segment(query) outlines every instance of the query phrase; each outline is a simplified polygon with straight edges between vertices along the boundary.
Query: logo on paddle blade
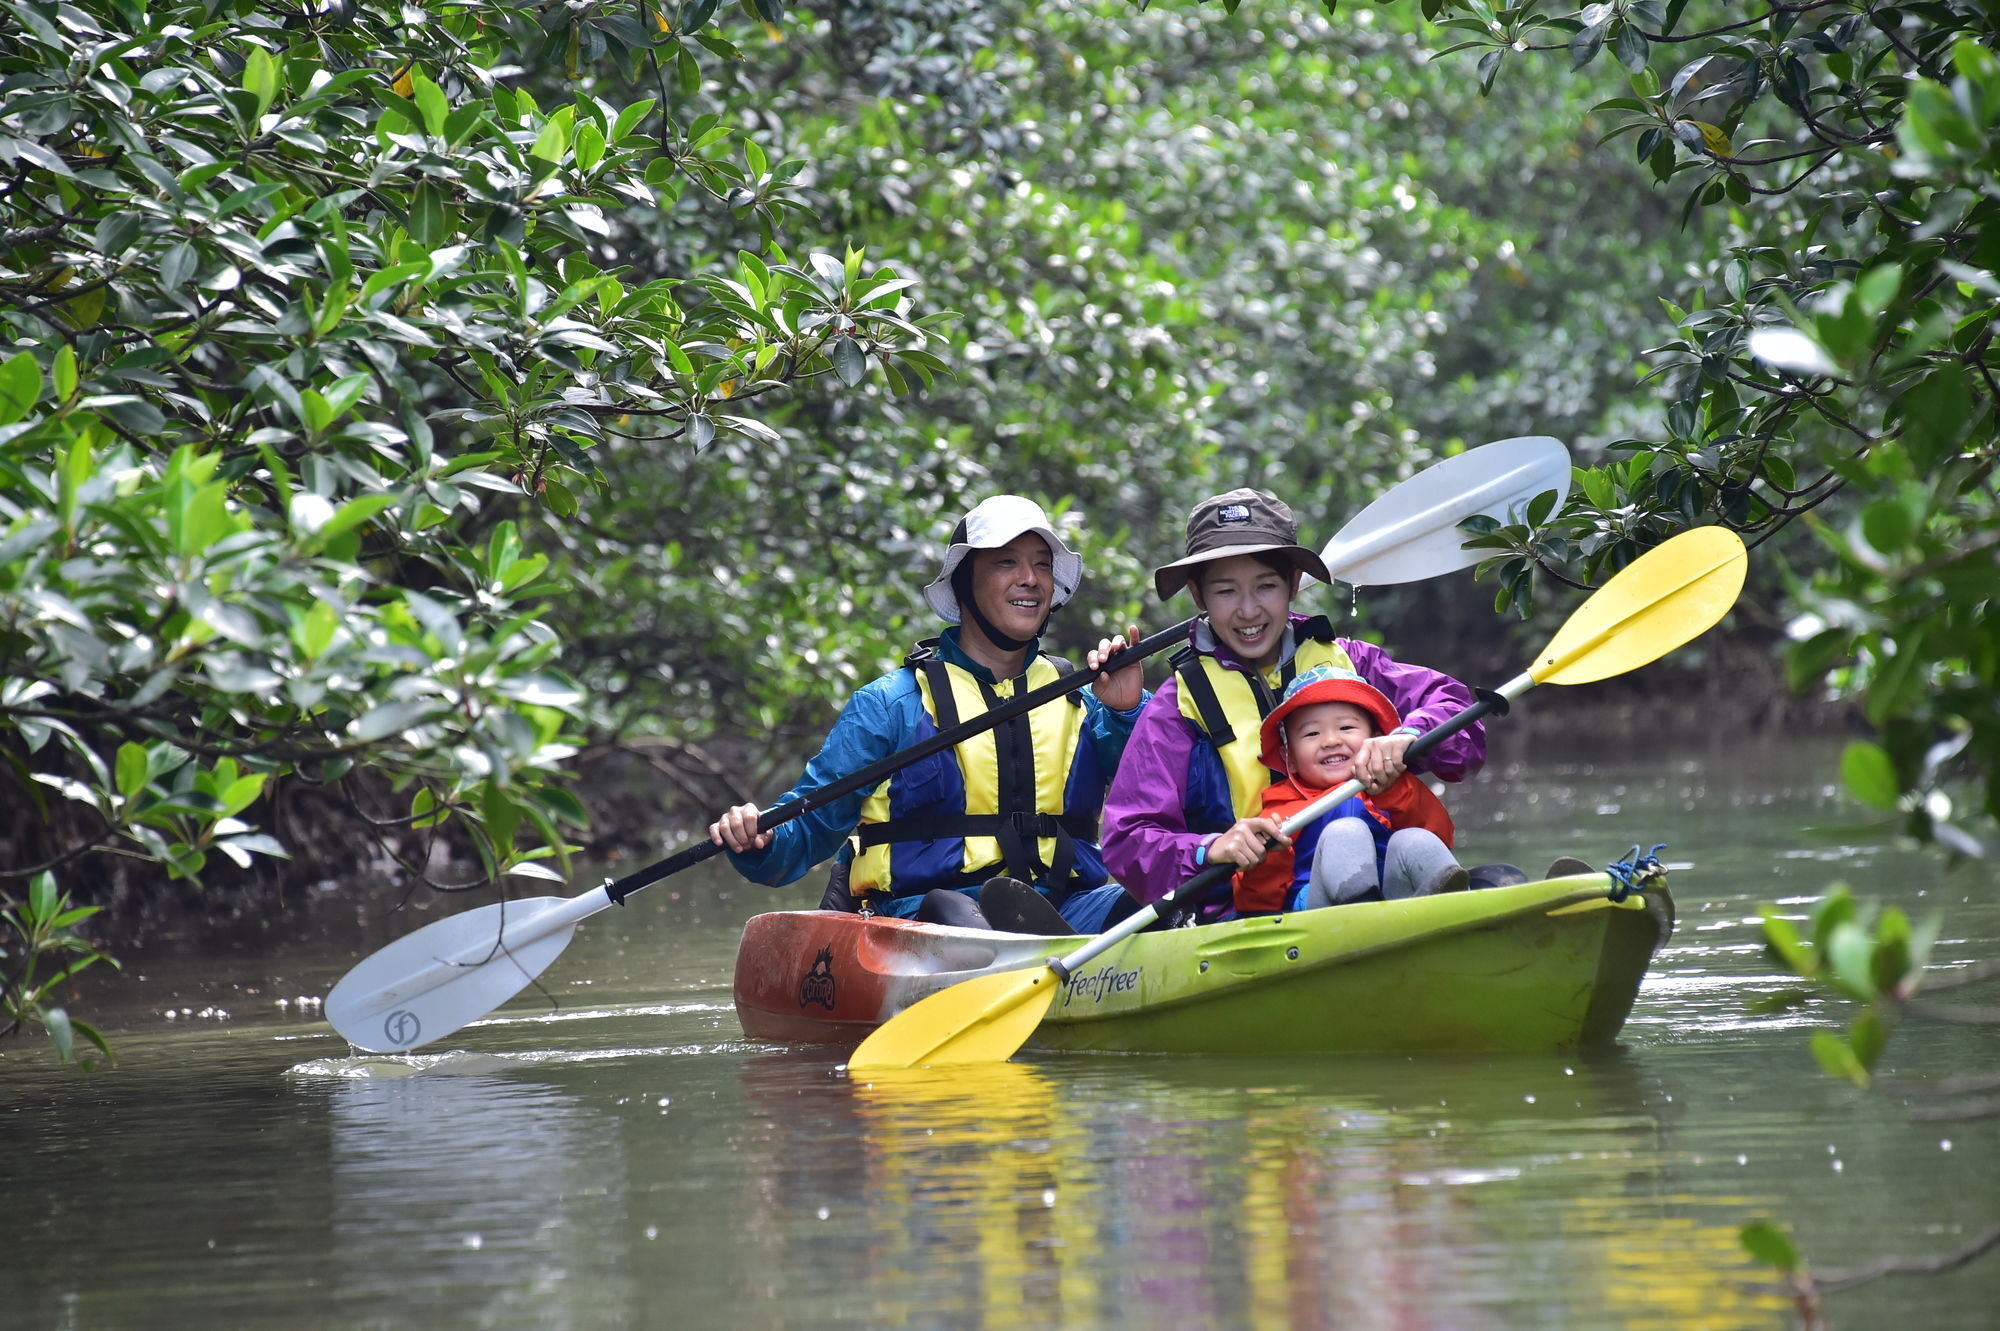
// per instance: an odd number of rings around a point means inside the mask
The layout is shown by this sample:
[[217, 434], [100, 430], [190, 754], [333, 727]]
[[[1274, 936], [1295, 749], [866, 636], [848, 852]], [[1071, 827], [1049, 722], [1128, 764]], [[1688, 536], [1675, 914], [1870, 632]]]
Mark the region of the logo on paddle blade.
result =
[[834, 1010], [836, 988], [831, 969], [831, 947], [820, 949], [815, 961], [802, 980], [800, 987], [800, 1007], [816, 1003], [829, 1011]]
[[421, 1023], [417, 1015], [407, 1009], [399, 1009], [389, 1014], [384, 1023], [385, 1038], [393, 1047], [409, 1047], [419, 1042]]

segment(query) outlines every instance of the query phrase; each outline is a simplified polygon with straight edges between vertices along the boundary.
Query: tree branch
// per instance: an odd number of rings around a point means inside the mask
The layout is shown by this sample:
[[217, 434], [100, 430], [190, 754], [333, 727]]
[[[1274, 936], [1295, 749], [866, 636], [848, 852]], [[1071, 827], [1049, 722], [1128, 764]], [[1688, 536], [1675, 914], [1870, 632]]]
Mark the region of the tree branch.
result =
[[1938, 1274], [1956, 1269], [2000, 1246], [2000, 1224], [1985, 1231], [1963, 1246], [1950, 1252], [1928, 1257], [1889, 1257], [1863, 1266], [1821, 1269], [1812, 1277], [1814, 1285], [1826, 1292], [1839, 1292], [1886, 1276]]

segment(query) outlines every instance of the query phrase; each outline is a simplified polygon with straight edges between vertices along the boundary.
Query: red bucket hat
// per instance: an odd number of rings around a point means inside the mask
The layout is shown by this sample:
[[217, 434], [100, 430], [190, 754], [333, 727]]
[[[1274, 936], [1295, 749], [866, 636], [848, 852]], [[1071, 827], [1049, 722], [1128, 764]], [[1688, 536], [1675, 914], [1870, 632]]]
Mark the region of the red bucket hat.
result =
[[1387, 697], [1357, 674], [1330, 666], [1316, 666], [1298, 675], [1287, 689], [1283, 699], [1264, 720], [1261, 735], [1261, 758], [1266, 766], [1284, 775], [1290, 775], [1284, 725], [1288, 717], [1303, 707], [1319, 703], [1340, 702], [1360, 707], [1375, 722], [1378, 734], [1388, 734], [1401, 724], [1400, 717]]

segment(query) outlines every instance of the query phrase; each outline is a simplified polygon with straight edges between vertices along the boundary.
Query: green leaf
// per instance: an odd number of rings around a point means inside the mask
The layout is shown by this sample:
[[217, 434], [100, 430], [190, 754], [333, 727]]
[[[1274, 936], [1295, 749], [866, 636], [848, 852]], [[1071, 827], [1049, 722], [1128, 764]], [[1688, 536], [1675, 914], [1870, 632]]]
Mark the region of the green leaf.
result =
[[1769, 1221], [1757, 1220], [1743, 1226], [1739, 1232], [1739, 1241], [1746, 1252], [1755, 1260], [1788, 1272], [1797, 1268], [1801, 1261], [1790, 1236]]
[[425, 130], [430, 136], [441, 137], [445, 130], [449, 112], [449, 105], [441, 88], [421, 72], [415, 72], [412, 77], [413, 100], [422, 116]]
[[842, 337], [835, 340], [830, 350], [829, 357], [838, 376], [845, 385], [852, 387], [858, 384], [866, 375], [866, 358], [860, 347], [852, 338]]
[[43, 375], [33, 353], [22, 351], [0, 363], [0, 426], [8, 425], [23, 419], [32, 411], [40, 395]]
[[443, 193], [435, 183], [426, 180], [416, 188], [412, 197], [409, 216], [410, 235], [421, 245], [428, 248], [440, 247], [452, 233], [451, 220], [446, 209]]
[[90, 432], [79, 432], [71, 441], [65, 453], [61, 475], [58, 508], [59, 516], [66, 531], [74, 532], [76, 528], [76, 514], [82, 491], [95, 471], [95, 460], [90, 444]]
[[400, 496], [390, 491], [360, 496], [344, 504], [315, 533], [320, 543], [324, 545], [394, 505]]
[[1871, 1080], [1870, 1074], [1857, 1057], [1845, 1038], [1834, 1032], [1821, 1030], [1813, 1033], [1810, 1044], [1814, 1057], [1827, 1074], [1851, 1081], [1858, 1086], [1866, 1088]]
[[356, 373], [341, 378], [326, 390], [324, 399], [332, 419], [337, 419], [353, 407], [371, 382], [371, 377], [364, 373]]
[[509, 793], [495, 781], [482, 782], [481, 807], [487, 833], [503, 862], [510, 858], [520, 818], [520, 812]]
[[77, 362], [75, 352], [69, 344], [65, 343], [56, 352], [51, 364], [51, 378], [55, 398], [59, 403], [66, 402], [74, 396], [78, 382]]
[[1582, 28], [1570, 41], [1571, 71], [1580, 69], [1591, 62], [1602, 49], [1608, 28], [1608, 22]]
[[1771, 992], [1756, 999], [1747, 1005], [1747, 1011], [1754, 1015], [1770, 1015], [1790, 1010], [1813, 1000], [1816, 992], [1809, 988], [1795, 986], [1785, 989]]
[[303, 616], [295, 637], [302, 652], [309, 661], [321, 656], [331, 644], [339, 624], [339, 616], [332, 607], [322, 600], [315, 600]]
[[240, 777], [230, 783], [223, 789], [218, 798], [229, 815], [238, 814], [255, 802], [262, 791], [267, 779], [266, 774], [252, 773]]
[[1848, 1038], [1848, 1046], [1855, 1060], [1863, 1070], [1871, 1074], [1885, 1046], [1888, 1032], [1887, 1026], [1877, 1010], [1871, 1007], [1861, 1013], [1851, 1025]]
[[1851, 890], [1843, 883], [1835, 885], [1814, 907], [1812, 912], [1813, 940], [1816, 949], [1824, 950], [1834, 928], [1840, 924], [1855, 918], [1856, 910]]
[[1490, 94], [1492, 87], [1505, 55], [1505, 47], [1494, 47], [1486, 52], [1478, 62], [1476, 69], [1479, 88], [1482, 96]]
[[1809, 978], [1815, 973], [1817, 966], [1810, 946], [1799, 934], [1794, 924], [1778, 914], [1778, 907], [1766, 903], [1759, 908], [1767, 945], [1774, 955], [1795, 974]]
[[656, 104], [656, 99], [647, 98], [627, 106], [620, 111], [614, 123], [610, 138], [610, 143], [621, 144], [651, 112]]
[[436, 714], [442, 704], [434, 701], [420, 700], [388, 703], [372, 709], [355, 720], [348, 728], [348, 735], [357, 742], [371, 742], [402, 733], [421, 724]]
[[116, 757], [116, 782], [119, 793], [129, 801], [146, 787], [149, 775], [148, 755], [145, 746], [128, 741], [119, 747]]
[[180, 290], [193, 275], [200, 263], [200, 255], [194, 246], [185, 240], [168, 248], [161, 259], [158, 274], [159, 285], [162, 291], [170, 293]]
[[242, 85], [256, 100], [255, 122], [260, 122], [274, 101], [279, 87], [279, 73], [276, 63], [265, 49], [253, 45], [247, 53], [242, 74]]
[[1636, 24], [1628, 21], [1619, 24], [1617, 32], [1612, 40], [1614, 54], [1618, 60], [1628, 71], [1636, 72], [1647, 68], [1649, 52], [1649, 43]]
[[575, 153], [578, 167], [587, 172], [593, 169], [604, 155], [606, 144], [602, 131], [593, 123], [585, 122], [576, 131]]
[[417, 787], [411, 803], [411, 826], [415, 828], [428, 828], [442, 822], [449, 814], [449, 809], [439, 805], [431, 788], [427, 784]]
[[1908, 946], [1910, 962], [1910, 974], [1913, 980], [1918, 979], [1929, 962], [1930, 952], [1942, 928], [1944, 914], [1940, 911], [1931, 911], [1912, 927]]
[[37, 921], [45, 921], [53, 917], [58, 909], [59, 898], [52, 873], [45, 871], [36, 875], [31, 881], [28, 905], [30, 917]]
[[1907, 914], [1899, 908], [1891, 906], [1885, 909], [1877, 926], [1873, 950], [1870, 959], [1871, 980], [1878, 991], [1894, 995], [1901, 991], [1905, 981], [1913, 978], [1911, 947], [1913, 935]]
[[1887, 751], [1878, 745], [1864, 741], [1853, 741], [1846, 746], [1841, 759], [1842, 777], [1849, 791], [1864, 804], [1877, 809], [1890, 810], [1897, 806], [1901, 792], [1894, 764]]
[[1863, 713], [1871, 723], [1879, 728], [1907, 715], [1922, 695], [1926, 667], [1929, 659], [1924, 649], [1927, 621], [1919, 621], [1894, 641], [1895, 652], [1879, 662], [1863, 696]]
[[564, 119], [557, 117], [546, 123], [538, 135], [530, 151], [530, 156], [554, 164], [562, 162], [568, 154], [570, 139], [568, 127]]
[[69, 1016], [62, 1007], [45, 1008], [40, 1014], [40, 1018], [56, 1050], [59, 1060], [65, 1063], [71, 1062], [74, 1054], [74, 1037]]
[[1868, 932], [1859, 922], [1850, 920], [1839, 924], [1832, 929], [1824, 949], [1827, 976], [1848, 996], [1861, 1001], [1872, 1001], [1878, 993], [1872, 977], [1871, 964], [1873, 948]]
[[1851, 297], [1865, 316], [1871, 320], [1880, 315], [1894, 299], [1902, 283], [1902, 269], [1894, 263], [1885, 263], [1869, 270], [1854, 286]]
[[1969, 375], [1964, 365], [1955, 361], [1934, 367], [1899, 399], [1902, 441], [1919, 467], [1932, 468], [1954, 453], [1973, 415], [1971, 409], [1972, 395]]

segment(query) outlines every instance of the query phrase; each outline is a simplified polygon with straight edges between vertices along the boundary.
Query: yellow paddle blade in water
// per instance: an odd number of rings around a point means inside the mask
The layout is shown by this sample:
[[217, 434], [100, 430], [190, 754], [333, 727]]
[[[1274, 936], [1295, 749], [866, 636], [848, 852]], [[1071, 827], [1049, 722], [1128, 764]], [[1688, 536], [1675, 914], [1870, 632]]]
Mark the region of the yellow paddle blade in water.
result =
[[1028, 969], [1001, 972], [968, 980], [933, 994], [896, 1015], [864, 1040], [847, 1062], [850, 1074], [925, 1066], [1003, 1062], [1019, 1049], [1045, 1015], [1061, 982], [1045, 964]]
[[1612, 578], [1575, 611], [1526, 673], [1537, 683], [1572, 684], [1590, 682], [1622, 674], [1663, 656], [1713, 626], [1734, 605], [1747, 574], [1747, 553], [1740, 536], [1722, 527], [1703, 527], [1684, 532], [1650, 550]]

